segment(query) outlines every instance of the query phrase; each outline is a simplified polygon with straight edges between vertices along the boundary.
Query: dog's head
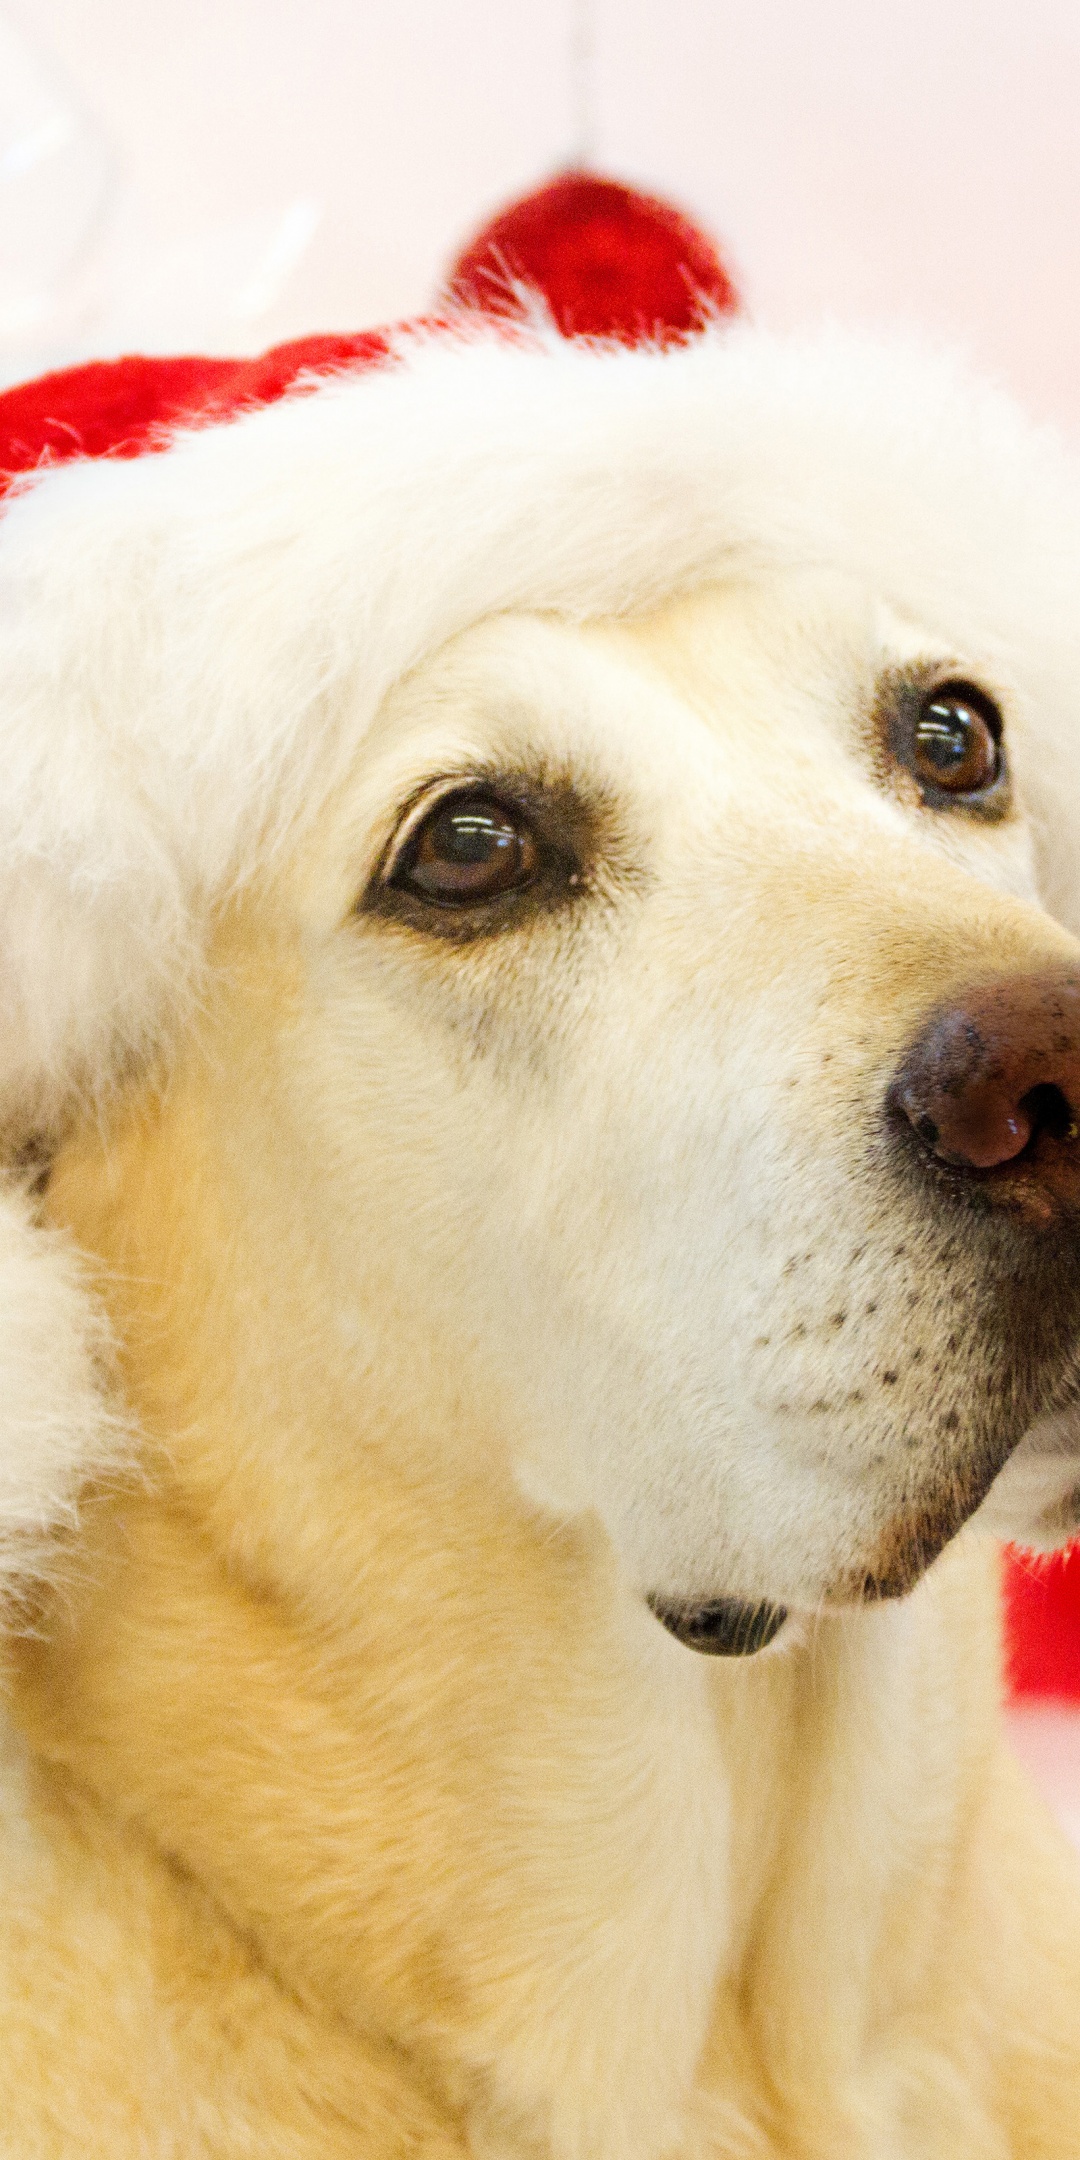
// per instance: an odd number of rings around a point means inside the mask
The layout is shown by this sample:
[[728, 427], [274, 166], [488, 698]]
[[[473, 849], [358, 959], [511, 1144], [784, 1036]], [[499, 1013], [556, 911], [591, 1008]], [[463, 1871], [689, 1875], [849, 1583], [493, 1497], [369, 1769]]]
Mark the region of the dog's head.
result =
[[[521, 608], [490, 533], [492, 607], [397, 675], [371, 715], [353, 702], [366, 632], [349, 627], [352, 497], [323, 449], [320, 486], [341, 492], [337, 567], [305, 536], [298, 483], [288, 546], [260, 537], [280, 511], [249, 482], [261, 421], [232, 450], [180, 446], [174, 510], [143, 555], [203, 578], [150, 654], [160, 671], [141, 698], [134, 645], [124, 694], [133, 711], [196, 712], [201, 686], [236, 683], [239, 739], [255, 768], [258, 711], [300, 696], [320, 620], [334, 626], [318, 685], [334, 750], [306, 811], [264, 838], [255, 876], [218, 882], [216, 947], [154, 1116], [166, 1142], [142, 1177], [136, 1274], [187, 1266], [195, 1213], [221, 1357], [259, 1337], [244, 1386], [337, 1388], [325, 1447], [338, 1451], [355, 1401], [357, 1430], [422, 1434], [425, 1467], [508, 1463], [522, 1493], [550, 1517], [598, 1516], [632, 1581], [678, 1635], [705, 1648], [756, 1648], [786, 1611], [902, 1595], [993, 1489], [999, 1524], [1015, 1534], [1064, 1537], [1077, 1519], [1080, 1473], [1063, 1432], [1077, 1385], [1080, 1303], [1080, 946], [1041, 909], [1025, 804], [1039, 791], [1046, 729], [1029, 677], [1010, 671], [1007, 639], [972, 637], [977, 607], [887, 605], [871, 560], [812, 569], [715, 560], [709, 577], [673, 566], [684, 596], [615, 617], [617, 548], [581, 622], [571, 620], [555, 527], [543, 543], [559, 572]], [[224, 815], [202, 750], [181, 774], [196, 886]], [[308, 472], [310, 419], [279, 414], [286, 479]], [[79, 1228], [88, 1220], [61, 1159], [56, 1208]], [[595, 357], [598, 434], [610, 360]], [[536, 483], [537, 518], [554, 518], [545, 472]]]
[[[837, 575], [774, 575], [715, 586], [634, 624], [581, 626], [511, 615], [472, 628], [396, 687], [346, 780], [290, 865], [281, 864], [226, 928], [196, 1091], [206, 1094], [196, 1168], [162, 1206], [166, 1247], [185, 1250], [174, 1220], [227, 1165], [230, 1229], [215, 1275], [215, 1299], [262, 1300], [262, 1322], [300, 1364], [335, 1359], [365, 1405], [371, 1375], [450, 1452], [496, 1434], [528, 1496], [557, 1516], [595, 1510], [634, 1581], [676, 1633], [707, 1648], [756, 1648], [785, 1610], [901, 1595], [975, 1510], [1028, 1428], [1076, 1390], [1080, 1278], [1080, 947], [1038, 909], [1015, 764], [1025, 725], [1015, 692], [971, 652], [950, 649]], [[295, 1226], [298, 1188], [318, 1293], [305, 1292]]]
[[438, 1340], [454, 1392], [481, 1423], [496, 1400], [521, 1478], [553, 1510], [596, 1509], [640, 1587], [678, 1627], [730, 1631], [734, 1608], [805, 1606], [902, 1594], [972, 1513], [1032, 1423], [1075, 1391], [1080, 1272], [1080, 947], [1039, 912], [1014, 764], [1024, 714], [976, 653], [949, 650], [841, 577], [770, 577], [709, 590], [635, 626], [578, 628], [514, 617], [475, 628], [401, 686], [384, 709], [319, 854], [318, 893], [302, 933], [321, 958], [305, 977], [299, 1046], [316, 1179], [325, 1174], [347, 1291], [350, 1246], [392, 1246], [395, 1310], [407, 1341]]

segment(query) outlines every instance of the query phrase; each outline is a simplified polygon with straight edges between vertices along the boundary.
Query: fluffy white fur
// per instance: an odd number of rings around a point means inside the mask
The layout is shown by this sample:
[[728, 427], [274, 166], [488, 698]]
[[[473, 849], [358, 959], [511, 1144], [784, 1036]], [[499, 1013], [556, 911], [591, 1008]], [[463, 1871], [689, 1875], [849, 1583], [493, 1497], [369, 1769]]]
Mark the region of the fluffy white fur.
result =
[[[233, 422], [179, 436], [165, 454], [45, 471], [10, 499], [0, 524], [0, 1115], [13, 1143], [61, 1123], [72, 1096], [105, 1087], [123, 1062], [155, 1050], [198, 983], [203, 920], [222, 891], [259, 875], [279, 842], [325, 803], [390, 685], [468, 622], [516, 606], [579, 617], [640, 610], [733, 567], [822, 564], [854, 572], [906, 616], [980, 650], [1038, 716], [1021, 782], [1034, 817], [1043, 893], [1060, 920], [1080, 930], [1080, 876], [1071, 837], [1080, 818], [1080, 484], [1060, 445], [949, 363], [836, 336], [784, 343], [749, 328], [715, 329], [677, 352], [590, 349], [537, 329], [512, 339], [484, 330], [403, 337], [392, 366], [339, 378]], [[8, 1553], [66, 1509], [79, 1474], [113, 1444], [94, 1389], [95, 1322], [67, 1257], [37, 1242], [20, 1202], [6, 1200], [0, 1338], [0, 1550]]]
[[103, 1385], [111, 1348], [106, 1324], [84, 1281], [78, 1258], [61, 1237], [34, 1227], [23, 1195], [8, 1189], [0, 1201], [0, 1596], [39, 1574], [47, 1562], [56, 1532], [72, 1523], [81, 1480], [118, 1464], [126, 1451], [123, 1424], [107, 1407]]

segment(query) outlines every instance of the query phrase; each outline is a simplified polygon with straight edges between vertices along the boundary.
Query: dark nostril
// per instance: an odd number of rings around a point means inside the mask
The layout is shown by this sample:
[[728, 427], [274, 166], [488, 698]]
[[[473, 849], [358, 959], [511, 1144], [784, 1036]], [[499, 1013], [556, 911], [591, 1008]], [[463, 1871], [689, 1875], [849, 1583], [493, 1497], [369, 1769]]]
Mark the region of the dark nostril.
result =
[[1080, 1130], [1073, 1109], [1061, 1088], [1052, 1083], [1040, 1083], [1029, 1090], [1021, 1099], [1018, 1107], [1030, 1123], [1032, 1139], [1042, 1132], [1059, 1141], [1076, 1139]]

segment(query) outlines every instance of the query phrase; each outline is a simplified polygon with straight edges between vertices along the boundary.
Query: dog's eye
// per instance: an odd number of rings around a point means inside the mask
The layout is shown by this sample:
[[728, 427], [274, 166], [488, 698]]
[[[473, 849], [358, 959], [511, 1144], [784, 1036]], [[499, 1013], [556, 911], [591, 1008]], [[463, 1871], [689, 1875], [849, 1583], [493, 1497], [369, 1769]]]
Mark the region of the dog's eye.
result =
[[945, 683], [927, 694], [923, 700], [915, 723], [914, 773], [922, 785], [954, 795], [974, 796], [992, 787], [1002, 771], [1000, 744], [1003, 722], [995, 704], [983, 693], [967, 683]]
[[388, 881], [433, 903], [458, 905], [486, 901], [529, 884], [539, 870], [540, 850], [534, 834], [521, 814], [488, 794], [476, 790], [444, 798], [417, 827]]

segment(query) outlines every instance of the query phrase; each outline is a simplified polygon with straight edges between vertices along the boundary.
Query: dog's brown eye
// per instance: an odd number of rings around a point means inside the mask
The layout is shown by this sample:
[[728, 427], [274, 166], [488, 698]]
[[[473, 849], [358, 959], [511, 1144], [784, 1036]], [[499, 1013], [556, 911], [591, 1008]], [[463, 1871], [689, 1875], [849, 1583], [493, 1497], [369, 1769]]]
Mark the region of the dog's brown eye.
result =
[[956, 795], [975, 795], [991, 787], [1001, 772], [1001, 717], [992, 701], [968, 684], [945, 684], [926, 696], [921, 706], [915, 726], [914, 771], [922, 785]]
[[491, 796], [475, 790], [444, 799], [418, 827], [390, 881], [435, 903], [458, 905], [485, 901], [528, 884], [538, 869], [540, 852], [535, 837], [523, 817]]

